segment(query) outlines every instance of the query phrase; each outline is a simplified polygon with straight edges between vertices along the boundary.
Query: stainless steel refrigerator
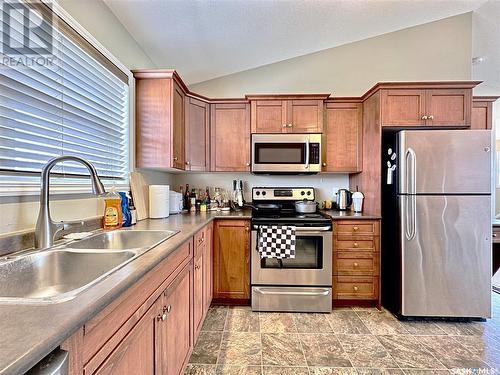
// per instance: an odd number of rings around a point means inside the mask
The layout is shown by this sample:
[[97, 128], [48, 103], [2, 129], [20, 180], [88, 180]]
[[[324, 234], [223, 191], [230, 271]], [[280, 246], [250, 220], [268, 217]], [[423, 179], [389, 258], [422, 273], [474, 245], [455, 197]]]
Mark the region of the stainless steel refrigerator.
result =
[[383, 133], [382, 164], [383, 177], [382, 188], [382, 302], [385, 307], [402, 317], [428, 317], [489, 318], [491, 313], [491, 261], [493, 160], [491, 146], [491, 130], [410, 130]]

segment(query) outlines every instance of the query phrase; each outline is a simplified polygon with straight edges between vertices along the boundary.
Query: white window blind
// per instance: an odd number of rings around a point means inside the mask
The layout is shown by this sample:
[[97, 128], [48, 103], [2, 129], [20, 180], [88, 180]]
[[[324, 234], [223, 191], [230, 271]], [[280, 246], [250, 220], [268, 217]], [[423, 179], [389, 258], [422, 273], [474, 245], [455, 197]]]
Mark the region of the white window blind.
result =
[[[128, 171], [128, 86], [127, 75], [120, 70], [74, 30], [60, 19], [43, 3], [24, 3], [21, 8], [18, 2], [16, 7], [1, 7], [1, 37], [0, 85], [0, 182], [27, 181], [38, 178], [41, 168], [51, 158], [62, 155], [76, 155], [89, 160], [96, 168], [102, 180], [126, 180]], [[57, 181], [73, 183], [88, 175], [87, 169], [81, 164], [66, 162], [53, 169], [54, 174], [65, 178]], [[38, 48], [51, 46], [51, 54], [40, 54]], [[26, 23], [39, 25], [26, 35]]]

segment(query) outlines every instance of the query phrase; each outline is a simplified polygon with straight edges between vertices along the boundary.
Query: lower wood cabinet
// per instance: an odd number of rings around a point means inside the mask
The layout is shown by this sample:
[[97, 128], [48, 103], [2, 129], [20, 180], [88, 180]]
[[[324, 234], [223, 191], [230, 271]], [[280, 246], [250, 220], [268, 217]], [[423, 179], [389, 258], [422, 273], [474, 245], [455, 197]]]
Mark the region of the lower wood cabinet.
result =
[[214, 300], [222, 301], [225, 300], [248, 300], [250, 297], [250, 220], [244, 220], [229, 219], [215, 221], [214, 231]]
[[198, 336], [212, 300], [213, 276], [212, 235], [212, 224], [209, 224], [198, 232], [194, 237], [194, 244], [195, 248], [194, 255], [194, 275], [193, 279], [194, 295], [193, 301], [194, 331], [195, 341]]
[[161, 374], [161, 346], [158, 339], [158, 326], [161, 326], [161, 321], [158, 316], [162, 306], [162, 301], [160, 297], [155, 303], [139, 321], [111, 353], [107, 359], [101, 364], [92, 360], [84, 367], [84, 374], [96, 374], [100, 375], [109, 374]]
[[380, 220], [335, 220], [334, 225], [333, 256], [333, 294], [334, 304], [356, 304], [356, 301], [366, 301], [378, 306], [380, 305], [379, 281], [380, 277]]

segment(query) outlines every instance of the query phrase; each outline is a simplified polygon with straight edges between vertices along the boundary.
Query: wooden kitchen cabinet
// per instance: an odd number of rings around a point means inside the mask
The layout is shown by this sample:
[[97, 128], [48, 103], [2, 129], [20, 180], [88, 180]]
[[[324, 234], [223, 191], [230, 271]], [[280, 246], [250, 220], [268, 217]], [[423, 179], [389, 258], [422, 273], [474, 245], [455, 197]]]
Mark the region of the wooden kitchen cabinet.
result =
[[[445, 88], [446, 84], [443, 88], [387, 89], [381, 90], [381, 116], [382, 126], [394, 126], [398, 127], [411, 126], [464, 127], [470, 127], [471, 123], [472, 91], [472, 87], [460, 88], [462, 87]], [[419, 86], [425, 86], [424, 82]]]
[[326, 119], [324, 132], [322, 172], [333, 172], [356, 173], [362, 170], [362, 103], [340, 103], [330, 102], [326, 104]]
[[500, 97], [496, 96], [473, 96], [472, 114], [471, 125], [471, 129], [492, 129], [492, 123], [493, 103]]
[[194, 171], [209, 171], [210, 167], [210, 162], [209, 141], [210, 137], [209, 110], [209, 103], [190, 96], [187, 96], [185, 101], [186, 107], [185, 111], [186, 115], [185, 127], [186, 131], [185, 144], [186, 155], [185, 166], [185, 170]]
[[164, 292], [164, 304], [163, 311], [166, 315], [166, 319], [161, 322], [159, 333], [161, 345], [161, 373], [168, 375], [180, 375], [188, 362], [189, 356], [193, 347], [192, 314], [192, 303], [193, 289], [191, 281], [193, 276], [192, 265], [188, 264], [184, 269], [168, 287]]
[[175, 71], [167, 70], [143, 70], [134, 72], [136, 93], [136, 166], [140, 168], [173, 169], [184, 169], [185, 163], [185, 91], [179, 78]]
[[163, 303], [161, 296], [142, 317], [139, 321], [111, 353], [107, 359], [101, 364], [95, 363], [99, 358], [90, 361], [84, 368], [85, 375], [96, 374], [96, 375], [119, 374], [161, 374], [161, 347], [158, 335], [158, 328], [162, 323], [160, 316]]
[[250, 224], [249, 220], [234, 220], [219, 220], [215, 222], [214, 231], [214, 300], [222, 301], [233, 300], [241, 302], [250, 298]]
[[335, 220], [333, 231], [333, 301], [334, 305], [356, 304], [360, 301], [370, 303], [379, 307], [380, 303], [379, 281], [380, 277], [380, 220]]
[[323, 115], [324, 100], [330, 95], [324, 94], [305, 94], [301, 95], [272, 94], [268, 95], [247, 95], [246, 98], [250, 100], [251, 110], [251, 133], [323, 133], [324, 113]]
[[194, 237], [195, 248], [194, 255], [194, 300], [193, 304], [194, 316], [194, 327], [195, 341], [198, 336], [212, 300], [213, 273], [212, 240], [212, 224], [209, 224], [198, 232]]
[[246, 102], [237, 102], [233, 103], [217, 103], [211, 105], [211, 171], [222, 171], [245, 172], [250, 171], [250, 105]]

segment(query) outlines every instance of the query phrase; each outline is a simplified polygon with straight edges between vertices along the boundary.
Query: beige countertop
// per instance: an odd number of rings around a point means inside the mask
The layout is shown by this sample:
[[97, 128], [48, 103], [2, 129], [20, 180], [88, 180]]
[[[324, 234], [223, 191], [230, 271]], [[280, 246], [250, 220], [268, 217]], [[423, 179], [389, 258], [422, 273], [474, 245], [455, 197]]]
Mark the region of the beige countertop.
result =
[[239, 219], [249, 219], [251, 214], [249, 210], [237, 212], [225, 212], [173, 215], [166, 219], [150, 219], [142, 221], [127, 230], [179, 230], [179, 233], [165, 241], [162, 246], [148, 251], [69, 301], [53, 304], [0, 304], [0, 374], [21, 374], [29, 369], [69, 337], [80, 327], [96, 315], [143, 276], [204, 226], [216, 218]]
[[347, 219], [357, 219], [355, 220], [361, 219], [365, 219], [372, 220], [381, 219], [381, 215], [375, 215], [367, 213], [356, 213], [352, 211], [348, 211], [328, 210], [322, 210], [320, 211], [329, 216], [334, 220]]

